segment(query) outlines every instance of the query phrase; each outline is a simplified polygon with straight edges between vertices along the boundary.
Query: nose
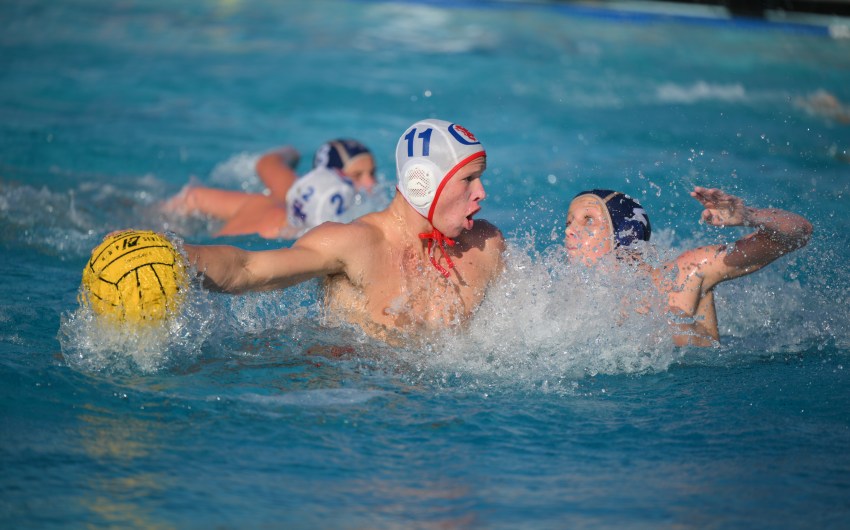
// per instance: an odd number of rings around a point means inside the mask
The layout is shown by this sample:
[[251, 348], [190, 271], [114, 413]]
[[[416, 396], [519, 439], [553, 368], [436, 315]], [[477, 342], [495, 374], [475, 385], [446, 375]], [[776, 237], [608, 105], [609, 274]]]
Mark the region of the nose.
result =
[[376, 184], [376, 179], [374, 175], [370, 174], [363, 179], [362, 186], [366, 191], [372, 191]]
[[475, 185], [472, 192], [472, 200], [478, 202], [483, 201], [486, 197], [486, 192], [480, 178], [475, 180]]
[[376, 176], [373, 174], [360, 175], [356, 182], [357, 189], [368, 191], [366, 192], [371, 192], [377, 183]]
[[579, 245], [581, 240], [580, 235], [580, 230], [573, 224], [566, 226], [565, 231], [565, 235], [564, 242], [565, 246], [569, 246], [576, 247]]

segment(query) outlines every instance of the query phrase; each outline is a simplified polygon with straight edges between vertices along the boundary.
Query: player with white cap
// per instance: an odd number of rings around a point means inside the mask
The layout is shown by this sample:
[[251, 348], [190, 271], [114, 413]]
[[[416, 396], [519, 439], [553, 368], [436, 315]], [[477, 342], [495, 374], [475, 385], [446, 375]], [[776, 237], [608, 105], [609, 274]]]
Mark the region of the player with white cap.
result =
[[326, 223], [307, 232], [289, 248], [252, 252], [229, 246], [205, 246], [185, 245], [189, 260], [204, 275], [205, 285], [212, 289], [231, 293], [284, 288], [318, 276], [326, 281], [326, 306], [350, 322], [358, 324], [367, 332], [385, 338], [391, 331], [416, 332], [460, 323], [469, 318], [482, 300], [489, 285], [502, 270], [503, 236], [497, 228], [485, 221], [473, 220], [486, 196], [481, 178], [486, 168], [486, 153], [480, 142], [465, 127], [446, 121], [430, 119], [417, 122], [406, 129], [397, 145], [398, 192], [386, 209], [365, 215], [348, 224]]
[[441, 249], [449, 268], [454, 266], [445, 249], [446, 244], [453, 246], [455, 242], [434, 226], [434, 214], [438, 201], [445, 186], [457, 171], [473, 160], [486, 157], [486, 153], [480, 142], [465, 127], [439, 120], [425, 120], [412, 125], [399, 140], [396, 150], [396, 159], [398, 179], [397, 189], [407, 202], [429, 222], [433, 228], [430, 232], [419, 234], [420, 238], [428, 241], [428, 251], [431, 262], [444, 276], [449, 276], [449, 271], [438, 263], [433, 253], [434, 242]]
[[162, 211], [179, 214], [202, 214], [223, 222], [215, 236], [235, 236], [255, 233], [267, 239], [291, 239], [300, 233], [327, 221], [339, 221], [347, 217], [346, 211], [355, 203], [357, 192], [370, 192], [375, 185], [375, 160], [370, 150], [357, 140], [341, 138], [326, 142], [315, 152], [312, 170], [299, 178], [295, 171], [301, 156], [293, 146], [285, 146], [263, 154], [255, 164], [257, 175], [267, 188], [263, 193], [255, 193], [191, 185], [163, 204]]

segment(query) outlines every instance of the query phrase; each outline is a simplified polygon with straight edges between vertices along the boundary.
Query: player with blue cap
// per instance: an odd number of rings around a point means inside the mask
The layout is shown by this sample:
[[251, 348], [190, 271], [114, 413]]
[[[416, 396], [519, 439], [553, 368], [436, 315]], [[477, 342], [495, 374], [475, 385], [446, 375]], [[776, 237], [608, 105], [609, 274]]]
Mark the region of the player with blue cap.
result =
[[640, 259], [639, 244], [650, 240], [651, 227], [647, 213], [637, 201], [620, 192], [596, 189], [578, 193], [569, 206], [565, 236], [565, 245], [570, 261], [593, 265], [612, 252], [619, 258], [630, 257], [628, 262], [649, 273], [658, 290], [667, 300], [670, 312], [678, 317], [687, 317], [690, 322], [677, 318], [674, 342], [679, 345], [707, 346], [719, 342], [719, 332], [714, 302], [714, 288], [719, 283], [755, 272], [780, 257], [806, 245], [812, 232], [812, 226], [805, 218], [790, 212], [774, 209], [759, 209], [746, 206], [740, 198], [717, 189], [695, 187], [690, 195], [703, 205], [702, 221], [713, 226], [740, 226], [755, 227], [755, 231], [730, 245], [709, 245], [691, 249], [657, 267], [653, 267]]
[[266, 186], [265, 193], [253, 193], [204, 187], [190, 186], [166, 203], [163, 210], [183, 214], [199, 213], [224, 221], [216, 236], [230, 236], [256, 233], [265, 238], [290, 238], [305, 230], [327, 221], [341, 221], [354, 203], [358, 192], [370, 192], [376, 183], [374, 157], [368, 148], [357, 140], [341, 138], [326, 142], [318, 148], [313, 158], [313, 170], [300, 177], [294, 171], [301, 157], [294, 147], [286, 146], [267, 152], [259, 158], [256, 164], [257, 175]]

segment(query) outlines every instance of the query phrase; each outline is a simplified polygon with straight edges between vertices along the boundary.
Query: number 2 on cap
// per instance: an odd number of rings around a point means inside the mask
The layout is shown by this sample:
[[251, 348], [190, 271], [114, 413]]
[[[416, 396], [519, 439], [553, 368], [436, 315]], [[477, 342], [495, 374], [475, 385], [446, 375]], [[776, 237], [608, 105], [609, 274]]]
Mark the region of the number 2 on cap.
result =
[[[422, 139], [422, 156], [429, 156], [431, 134], [433, 129], [429, 128], [418, 134], [418, 137]], [[407, 140], [407, 157], [414, 157], [414, 143], [417, 129], [415, 128], [403, 137]]]

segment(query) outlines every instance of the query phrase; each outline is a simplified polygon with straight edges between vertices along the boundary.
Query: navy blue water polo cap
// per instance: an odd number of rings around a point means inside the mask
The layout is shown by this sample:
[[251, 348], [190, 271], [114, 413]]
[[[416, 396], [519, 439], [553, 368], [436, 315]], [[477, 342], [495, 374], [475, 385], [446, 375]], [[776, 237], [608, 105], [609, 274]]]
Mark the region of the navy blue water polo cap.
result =
[[596, 189], [581, 192], [575, 196], [573, 200], [579, 197], [588, 195], [597, 197], [605, 207], [611, 225], [613, 230], [617, 246], [627, 247], [632, 245], [636, 240], [649, 241], [651, 234], [651, 225], [647, 213], [639, 203], [628, 195], [613, 190]]
[[371, 154], [371, 152], [364, 144], [352, 139], [337, 139], [326, 142], [318, 148], [314, 156], [313, 163], [313, 169], [322, 167], [342, 170], [349, 161], [358, 156], [364, 154]]

